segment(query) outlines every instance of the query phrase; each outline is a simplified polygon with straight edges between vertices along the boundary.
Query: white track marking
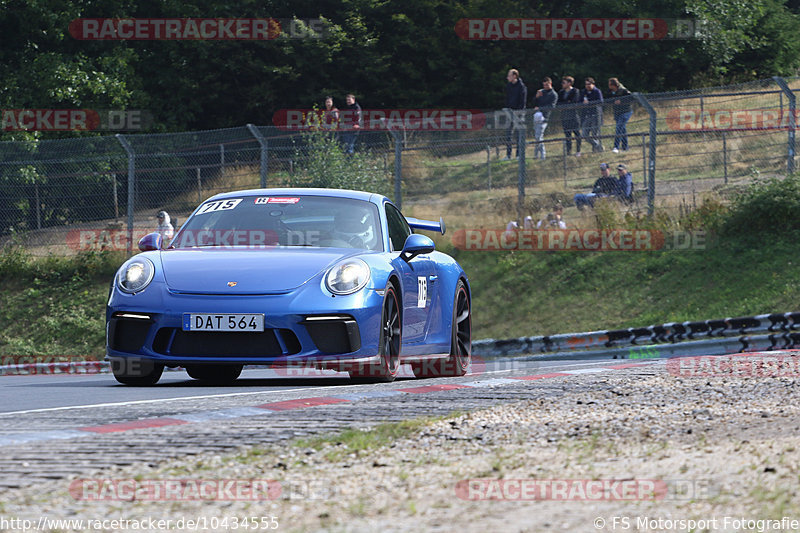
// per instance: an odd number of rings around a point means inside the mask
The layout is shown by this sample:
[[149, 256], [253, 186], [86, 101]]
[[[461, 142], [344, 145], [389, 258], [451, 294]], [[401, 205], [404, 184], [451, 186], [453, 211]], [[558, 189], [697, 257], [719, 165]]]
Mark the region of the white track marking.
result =
[[[325, 390], [335, 395], [336, 391], [363, 386], [359, 384], [343, 385], [315, 387], [243, 392], [193, 396], [182, 396], [166, 398], [80, 405], [66, 406], [15, 411], [0, 413], [0, 417], [33, 413], [50, 412], [67, 410], [149, 404], [185, 400], [190, 400], [262, 395], [295, 392], [307, 392], [321, 390]], [[493, 374], [506, 373], [528, 369], [537, 371], [552, 372], [559, 372], [559, 368], [578, 366], [606, 366], [620, 364], [625, 360], [605, 360], [601, 362], [575, 361], [568, 364], [563, 363], [537, 368], [535, 364], [530, 367], [524, 366], [503, 370], [486, 371], [467, 375], [472, 377]], [[524, 361], [528, 364], [533, 361]]]

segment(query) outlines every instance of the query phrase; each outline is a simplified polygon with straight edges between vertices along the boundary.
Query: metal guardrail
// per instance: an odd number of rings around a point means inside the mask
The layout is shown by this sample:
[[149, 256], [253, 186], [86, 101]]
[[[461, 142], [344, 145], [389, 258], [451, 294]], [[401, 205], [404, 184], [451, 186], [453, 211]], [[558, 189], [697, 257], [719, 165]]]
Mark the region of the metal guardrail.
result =
[[698, 321], [674, 322], [644, 327], [497, 340], [493, 339], [473, 341], [473, 354], [485, 358], [494, 358], [524, 354], [540, 360], [595, 358], [641, 359], [651, 357], [656, 353], [660, 357], [671, 357], [705, 355], [720, 355], [758, 350], [762, 351], [800, 348], [800, 312], [786, 312], [743, 317]]
[[[668, 323], [644, 327], [497, 340], [487, 339], [472, 342], [473, 355], [485, 359], [522, 355], [521, 360], [612, 359], [641, 359], [724, 355], [747, 352], [781, 350], [800, 348], [800, 312], [786, 312], [743, 317]], [[33, 363], [18, 365], [0, 365], [0, 375], [69, 373], [76, 374], [106, 373], [110, 369], [106, 361], [76, 361], [68, 362]]]

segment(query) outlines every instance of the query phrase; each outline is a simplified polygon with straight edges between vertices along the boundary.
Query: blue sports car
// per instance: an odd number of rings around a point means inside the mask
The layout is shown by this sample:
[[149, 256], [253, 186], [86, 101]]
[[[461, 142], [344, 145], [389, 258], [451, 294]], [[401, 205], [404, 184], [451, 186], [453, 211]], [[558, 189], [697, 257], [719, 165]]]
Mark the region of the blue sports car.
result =
[[471, 292], [466, 274], [453, 258], [435, 250], [433, 240], [413, 230], [445, 231], [444, 223], [407, 218], [384, 196], [362, 192], [325, 189], [260, 189], [219, 194], [201, 203], [167, 246], [157, 232], [147, 235], [138, 243], [142, 252], [121, 265], [111, 286], [106, 315], [106, 353], [116, 380], [127, 385], [152, 385], [158, 381], [165, 367], [183, 367], [192, 378], [212, 383], [230, 383], [238, 378], [244, 365], [292, 366], [303, 365], [349, 372], [351, 378], [379, 381], [394, 381], [401, 364], [410, 363], [416, 377], [460, 376], [466, 373], [471, 357]]

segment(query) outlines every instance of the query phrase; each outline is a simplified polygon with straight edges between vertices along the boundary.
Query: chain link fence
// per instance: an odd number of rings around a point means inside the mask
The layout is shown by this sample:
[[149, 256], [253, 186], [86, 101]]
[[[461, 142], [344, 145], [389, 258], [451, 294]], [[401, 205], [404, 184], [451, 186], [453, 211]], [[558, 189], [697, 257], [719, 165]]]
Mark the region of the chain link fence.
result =
[[[668, 93], [635, 94], [629, 98], [632, 113], [621, 131], [622, 108], [617, 101], [559, 106], [550, 111], [545, 128], [534, 110], [472, 112], [462, 121], [426, 120], [370, 123], [357, 135], [355, 155], [337, 158], [338, 172], [356, 172], [372, 181], [335, 181], [384, 192], [413, 216], [447, 216], [449, 227], [495, 226], [509, 219], [538, 218], [558, 204], [564, 207], [567, 221], [577, 226], [586, 215], [575, 208], [575, 194], [589, 193], [600, 174], [600, 163], [609, 163], [613, 178], [620, 162], [634, 175], [632, 201], [618, 203], [618, 211], [640, 217], [652, 214], [674, 218], [697, 208], [706, 198], [726, 203], [757, 177], [784, 176], [795, 169], [796, 95], [800, 80], [776, 78], [738, 85]], [[200, 202], [218, 192], [257, 187], [322, 185], [317, 141], [304, 132], [285, 127], [248, 125], [243, 127], [182, 133], [125, 135], [0, 143], [0, 243], [18, 242], [35, 254], [66, 253], [95, 248], [133, 249], [139, 237], [157, 227], [156, 212], [167, 210], [176, 229]], [[338, 145], [349, 131], [321, 133]], [[582, 132], [567, 139], [564, 131], [575, 128], [576, 117]], [[537, 87], [529, 87], [531, 101]]]

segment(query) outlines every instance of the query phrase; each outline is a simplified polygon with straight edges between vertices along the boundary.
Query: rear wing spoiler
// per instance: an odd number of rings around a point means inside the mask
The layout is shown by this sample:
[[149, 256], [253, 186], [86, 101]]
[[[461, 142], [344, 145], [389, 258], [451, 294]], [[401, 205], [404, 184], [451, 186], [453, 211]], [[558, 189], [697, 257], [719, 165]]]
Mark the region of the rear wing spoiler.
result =
[[406, 217], [406, 220], [411, 228], [417, 230], [422, 230], [433, 231], [438, 232], [444, 235], [446, 230], [445, 224], [441, 216], [438, 222], [418, 219], [414, 218]]

